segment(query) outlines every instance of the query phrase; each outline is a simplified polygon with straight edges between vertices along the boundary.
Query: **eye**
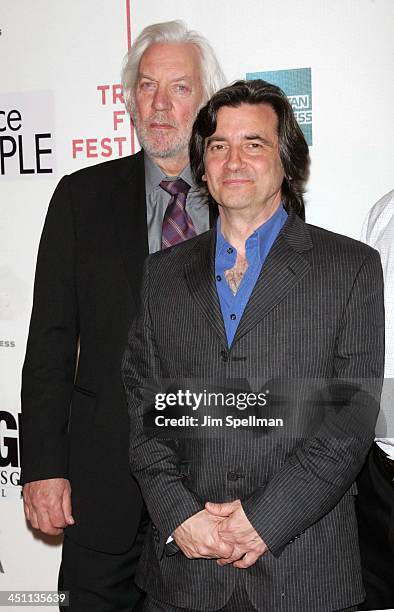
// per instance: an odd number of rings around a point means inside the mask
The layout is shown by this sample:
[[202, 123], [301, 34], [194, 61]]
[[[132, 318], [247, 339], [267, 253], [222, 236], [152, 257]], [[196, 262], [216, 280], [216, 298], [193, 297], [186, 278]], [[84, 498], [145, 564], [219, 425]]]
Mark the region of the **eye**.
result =
[[190, 91], [190, 87], [185, 84], [180, 83], [176, 83], [173, 88], [176, 93], [182, 94], [184, 95], [189, 93]]
[[139, 83], [139, 87], [140, 91], [145, 92], [155, 91], [154, 90], [156, 86], [156, 85], [154, 82], [150, 81], [142, 81]]
[[208, 144], [207, 150], [214, 153], [225, 151], [227, 148], [227, 147], [226, 143], [215, 142]]
[[262, 148], [262, 147], [261, 143], [257, 142], [250, 142], [247, 144], [247, 148], [256, 150]]

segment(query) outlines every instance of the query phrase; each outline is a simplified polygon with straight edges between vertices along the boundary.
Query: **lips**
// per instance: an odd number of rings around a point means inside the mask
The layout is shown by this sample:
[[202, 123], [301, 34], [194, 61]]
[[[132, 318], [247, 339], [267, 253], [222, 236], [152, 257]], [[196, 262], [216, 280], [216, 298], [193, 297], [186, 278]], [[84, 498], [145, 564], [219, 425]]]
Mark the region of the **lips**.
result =
[[164, 113], [153, 113], [144, 123], [149, 126], [150, 129], [157, 130], [171, 130], [177, 128], [177, 124], [173, 119], [169, 119]]
[[153, 122], [151, 123], [150, 124], [150, 128], [153, 129], [164, 130], [168, 130], [175, 129], [175, 126], [172, 125], [167, 123], [161, 123]]
[[226, 186], [235, 187], [244, 185], [252, 182], [251, 179], [245, 178], [237, 178], [231, 179], [233, 178], [223, 179], [223, 184]]

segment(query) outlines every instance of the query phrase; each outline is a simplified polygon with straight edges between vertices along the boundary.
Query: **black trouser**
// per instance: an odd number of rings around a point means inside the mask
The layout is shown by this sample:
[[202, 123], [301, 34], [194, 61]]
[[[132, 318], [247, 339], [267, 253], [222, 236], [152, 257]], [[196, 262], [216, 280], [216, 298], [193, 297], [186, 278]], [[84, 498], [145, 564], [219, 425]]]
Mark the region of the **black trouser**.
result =
[[359, 610], [370, 610], [394, 608], [394, 464], [375, 442], [369, 454], [365, 465], [358, 478], [358, 485], [359, 493], [356, 499], [356, 508], [358, 520], [360, 545], [364, 586], [366, 590], [366, 601], [359, 606]]
[[[243, 580], [238, 580], [238, 583], [235, 588], [231, 597], [225, 606], [221, 608], [217, 612], [256, 612], [256, 608], [252, 604], [245, 588]], [[196, 612], [195, 610], [171, 606], [170, 604], [159, 602], [147, 596], [142, 608], [143, 612]], [[186, 584], [184, 588], [188, 588]]]
[[[217, 612], [258, 612], [258, 609], [253, 606], [250, 600], [242, 579], [238, 581], [231, 597], [224, 607], [220, 608]], [[159, 602], [148, 596], [147, 596], [142, 607], [142, 612], [197, 612], [196, 610], [177, 607], [175, 607], [165, 603]], [[351, 606], [336, 612], [353, 612], [358, 610], [358, 606]], [[273, 612], [272, 610], [268, 610], [265, 612]]]
[[144, 595], [133, 583], [145, 533], [141, 530], [138, 534], [131, 550], [121, 554], [112, 554], [96, 551], [77, 545], [69, 537], [64, 538], [62, 557], [59, 575], [59, 590], [70, 591], [70, 607], [60, 609], [75, 612], [129, 612], [136, 609]]

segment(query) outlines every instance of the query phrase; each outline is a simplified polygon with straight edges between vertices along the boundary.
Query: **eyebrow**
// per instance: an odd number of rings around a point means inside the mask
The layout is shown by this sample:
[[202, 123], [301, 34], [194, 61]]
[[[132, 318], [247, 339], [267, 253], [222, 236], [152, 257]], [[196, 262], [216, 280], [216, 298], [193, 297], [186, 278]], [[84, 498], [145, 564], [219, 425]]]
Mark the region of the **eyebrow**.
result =
[[[243, 135], [243, 139], [248, 141], [251, 140], [256, 140], [261, 142], [270, 146], [272, 146], [272, 142], [271, 142], [260, 135], [256, 133], [247, 133]], [[218, 134], [220, 135], [215, 135], [208, 138], [206, 142], [206, 146], [209, 146], [211, 143], [216, 142], [226, 142], [227, 138]]]
[[206, 141], [206, 146], [210, 145], [213, 142], [218, 142], [227, 140], [223, 137], [217, 136], [210, 136], [212, 137], [208, 137], [208, 138]]
[[[175, 77], [176, 78], [172, 79], [172, 82], [183, 81], [189, 81], [191, 80], [191, 76], [185, 75], [181, 75], [183, 76]], [[138, 73], [138, 79], [142, 79], [145, 78], [152, 81], [156, 81], [158, 80], [149, 75], [144, 73]]]
[[261, 142], [269, 145], [272, 144], [271, 142], [259, 134], [253, 133], [249, 134], [245, 134], [244, 136], [245, 140], [257, 140]]

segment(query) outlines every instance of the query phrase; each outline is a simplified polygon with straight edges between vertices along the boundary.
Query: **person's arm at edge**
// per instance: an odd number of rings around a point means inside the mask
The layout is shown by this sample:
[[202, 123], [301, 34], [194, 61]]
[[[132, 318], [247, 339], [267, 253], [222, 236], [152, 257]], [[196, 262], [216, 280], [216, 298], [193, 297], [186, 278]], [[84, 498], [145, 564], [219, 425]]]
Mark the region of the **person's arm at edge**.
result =
[[166, 444], [154, 436], [149, 436], [144, 429], [144, 417], [147, 408], [143, 401], [147, 381], [151, 387], [155, 380], [160, 385], [160, 367], [149, 310], [150, 264], [152, 258], [148, 258], [145, 264], [141, 295], [141, 311], [139, 317], [132, 323], [122, 364], [122, 375], [127, 398], [131, 429], [130, 448], [130, 467], [140, 485], [151, 519], [159, 530], [164, 543], [184, 521], [204, 509], [204, 504], [184, 486], [178, 464], [178, 458], [176, 452], [176, 440], [171, 440]]
[[[63, 525], [72, 524], [69, 481], [68, 483], [68, 420], [76, 365], [79, 330], [77, 303], [75, 284], [75, 230], [71, 202], [70, 177], [64, 177], [57, 186], [49, 206], [39, 246], [35, 279], [33, 307], [22, 379], [22, 425], [21, 429], [22, 449], [22, 465], [21, 482], [24, 486], [25, 505], [27, 518], [32, 519], [29, 515], [30, 503], [38, 510], [43, 506], [43, 517], [53, 512], [58, 529], [52, 529], [44, 519], [32, 525], [49, 533], [59, 533]], [[63, 521], [58, 516], [64, 514]]]

